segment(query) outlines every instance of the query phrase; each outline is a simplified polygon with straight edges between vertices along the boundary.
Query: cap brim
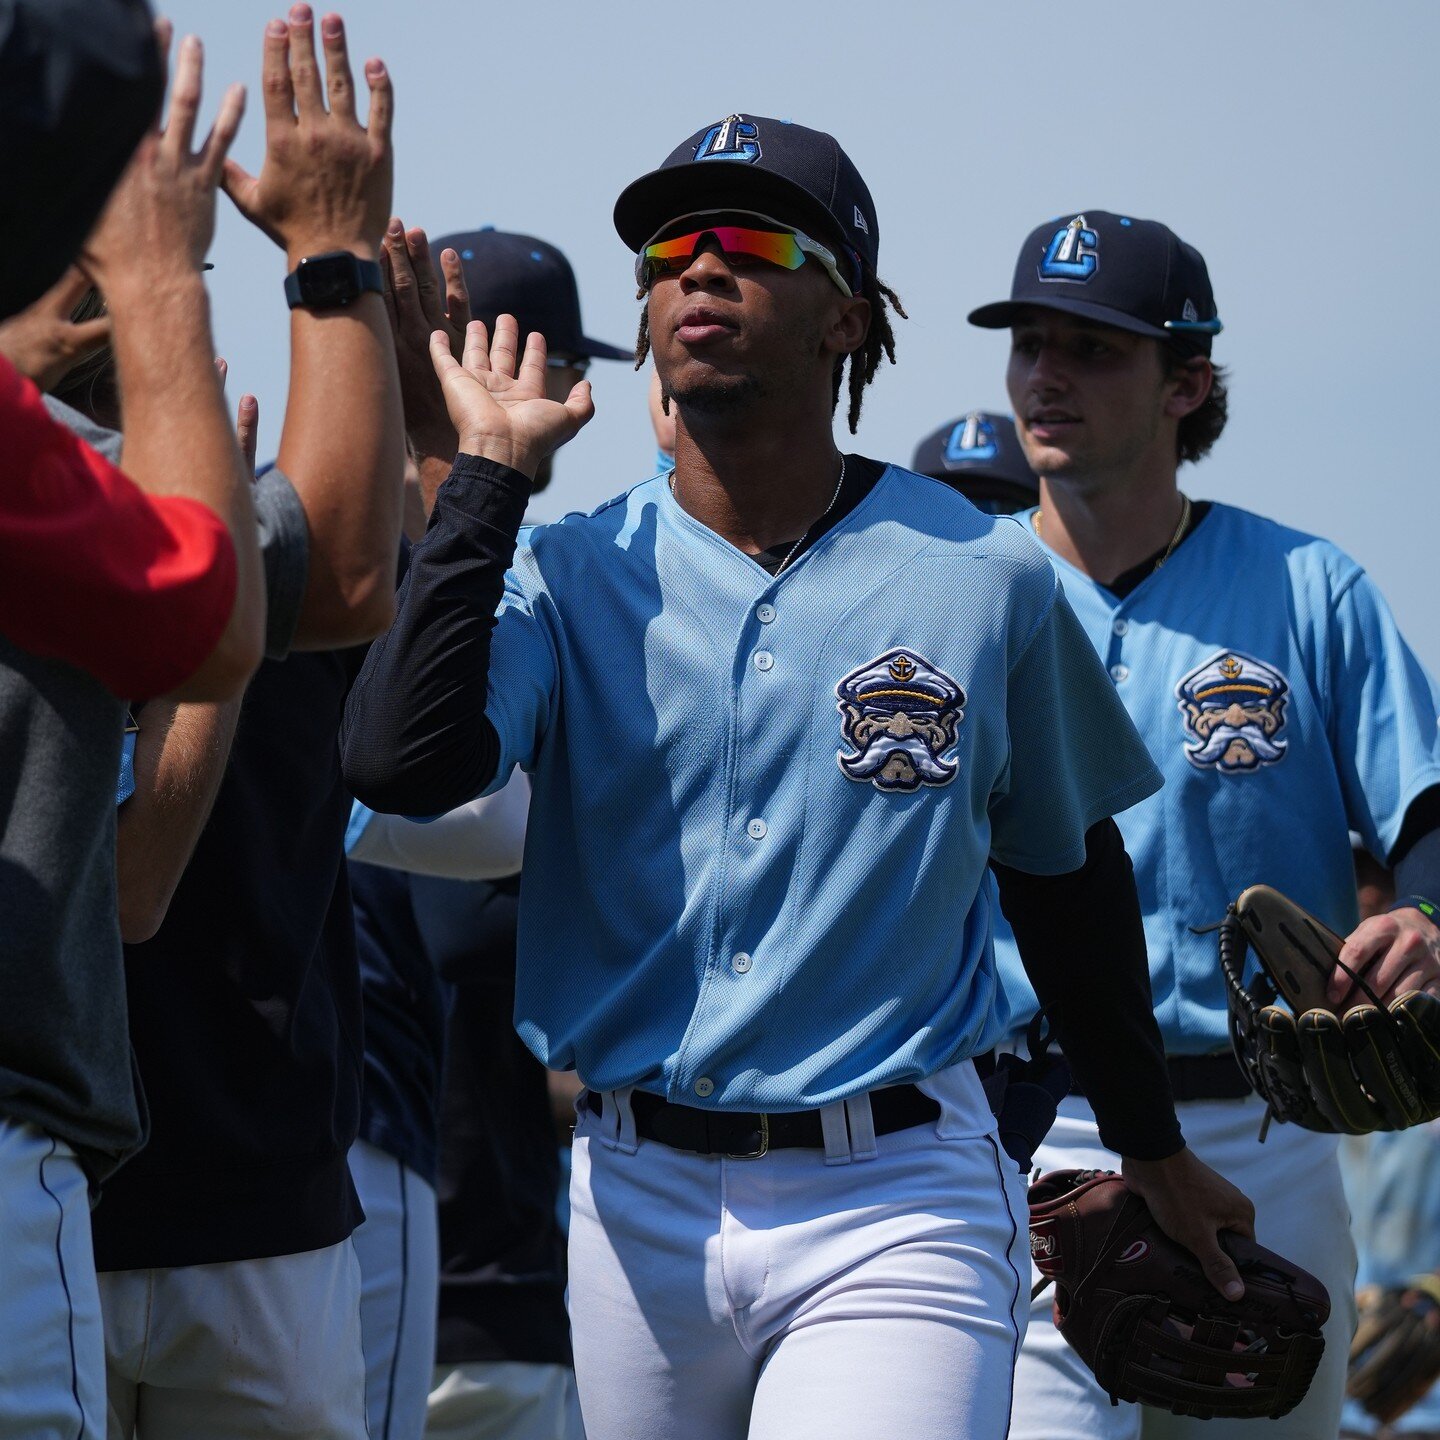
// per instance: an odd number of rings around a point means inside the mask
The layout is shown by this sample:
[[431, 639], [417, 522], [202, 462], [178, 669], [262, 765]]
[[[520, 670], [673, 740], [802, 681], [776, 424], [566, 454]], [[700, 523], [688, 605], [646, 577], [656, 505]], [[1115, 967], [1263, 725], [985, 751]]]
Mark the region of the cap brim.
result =
[[981, 328], [997, 329], [1010, 328], [1020, 312], [1027, 310], [1052, 310], [1074, 315], [1132, 333], [1159, 339], [1172, 339], [1170, 332], [1113, 308], [1087, 301], [1056, 296], [1054, 300], [1009, 300], [996, 302], [974, 309], [967, 317], [969, 323]]
[[581, 335], [579, 355], [594, 359], [625, 361], [633, 362], [635, 358], [635, 351], [615, 346]]
[[817, 238], [836, 239], [836, 222], [819, 200], [794, 181], [747, 163], [732, 161], [707, 161], [654, 170], [631, 183], [620, 195], [614, 209], [614, 224], [623, 242], [636, 254], [665, 224], [700, 210], [758, 209]]

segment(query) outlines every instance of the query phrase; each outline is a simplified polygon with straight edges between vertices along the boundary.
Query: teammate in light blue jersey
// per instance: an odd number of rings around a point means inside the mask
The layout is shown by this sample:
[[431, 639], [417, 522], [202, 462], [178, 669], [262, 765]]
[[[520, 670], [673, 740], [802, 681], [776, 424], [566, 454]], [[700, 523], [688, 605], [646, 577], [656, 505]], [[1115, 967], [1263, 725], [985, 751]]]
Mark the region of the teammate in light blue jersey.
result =
[[[1413, 901], [1359, 926], [1349, 830], [1377, 857], [1399, 867], [1402, 894], [1436, 893], [1440, 786], [1439, 692], [1403, 640], [1382, 597], [1360, 567], [1333, 545], [1227, 505], [1193, 502], [1177, 490], [1177, 465], [1203, 457], [1225, 424], [1224, 376], [1208, 358], [1220, 324], [1204, 258], [1158, 223], [1091, 210], [1041, 225], [1022, 246], [1010, 299], [973, 312], [972, 323], [1012, 330], [1008, 385], [1019, 437], [1041, 484], [1040, 504], [1024, 517], [1045, 550], [1081, 623], [1167, 783], [1119, 820], [1140, 891], [1155, 1006], [1185, 1133], [1194, 1147], [1256, 1201], [1258, 1238], [1323, 1278], [1334, 1302], [1324, 1362], [1307, 1399], [1282, 1421], [1185, 1422], [1133, 1406], [1113, 1407], [1047, 1320], [1036, 1313], [1019, 1370], [1015, 1440], [1132, 1440], [1141, 1435], [1263, 1435], [1272, 1440], [1336, 1435], [1351, 1327], [1354, 1256], [1332, 1136], [1277, 1126], [1260, 1146], [1262, 1104], [1249, 1092], [1228, 1049], [1226, 1005], [1213, 936], [1200, 934], [1247, 885], [1268, 882], [1351, 937], [1346, 957], [1386, 997], [1440, 980], [1440, 932]], [[1112, 1165], [1084, 1097], [1071, 1096], [1038, 1160], [1045, 1167]], [[996, 948], [1017, 1035], [1038, 1004], [1004, 924]]]
[[615, 214], [645, 300], [638, 358], [651, 351], [676, 425], [675, 466], [587, 515], [524, 531], [505, 574], [534, 461], [589, 418], [583, 387], [562, 406], [540, 399], [541, 348], [532, 342], [517, 377], [514, 324], [468, 336], [463, 365], [433, 341], [461, 450], [402, 588], [395, 627], [372, 648], [348, 717], [345, 769], [359, 799], [378, 809], [433, 813], [523, 770], [533, 777], [521, 896], [516, 1017], [531, 1050], [586, 1082], [574, 1154], [569, 1295], [579, 1389], [588, 1440], [955, 1440], [1002, 1440], [1009, 1424], [1011, 1370], [1024, 1319], [1025, 1200], [1017, 1164], [1002, 1152], [972, 1059], [1005, 1033], [991, 945], [998, 895], [1041, 916], [1047, 933], [1026, 955], [1040, 991], [1096, 1018], [1064, 1032], [1130, 1179], [1222, 1288], [1239, 1284], [1215, 1231], [1249, 1222], [1249, 1202], [1182, 1147], [1149, 1001], [1134, 885], [1111, 815], [1153, 793], [1159, 778], [1043, 557], [1015, 521], [984, 515], [942, 483], [835, 448], [832, 416], [848, 380], [850, 421], [891, 341], [892, 294], [875, 277], [878, 222], [868, 189], [831, 136], [763, 117], [732, 115], [699, 132], [622, 195]]

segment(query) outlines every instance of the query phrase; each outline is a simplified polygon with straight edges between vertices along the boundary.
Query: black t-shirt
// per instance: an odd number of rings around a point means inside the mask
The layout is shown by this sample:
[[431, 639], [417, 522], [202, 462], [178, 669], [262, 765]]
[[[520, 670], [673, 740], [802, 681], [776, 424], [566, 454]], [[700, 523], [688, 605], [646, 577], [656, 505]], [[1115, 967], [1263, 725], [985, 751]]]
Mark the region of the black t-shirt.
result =
[[436, 1359], [443, 1364], [490, 1361], [569, 1364], [571, 1359], [564, 1299], [564, 1242], [554, 1210], [560, 1171], [544, 1069], [518, 1038], [513, 1025], [518, 880], [475, 883], [414, 878], [415, 913], [432, 957], [451, 986], [442, 1099], [439, 1183], [440, 1277]]
[[417, 922], [412, 887], [420, 879], [397, 870], [353, 861], [348, 863], [364, 1009], [364, 1078], [359, 1135], [417, 1173], [433, 1187], [436, 1182], [438, 1113], [445, 1018], [444, 990]]
[[350, 802], [341, 779], [336, 735], [343, 706], [363, 651], [299, 655], [261, 665], [244, 698], [232, 752], [214, 808], [157, 936], [125, 950], [131, 1037], [151, 1115], [149, 1145], [106, 1183], [93, 1220], [97, 1267], [102, 1270], [192, 1265], [297, 1253], [343, 1242], [362, 1218], [346, 1158], [360, 1121], [361, 999], [342, 843]]

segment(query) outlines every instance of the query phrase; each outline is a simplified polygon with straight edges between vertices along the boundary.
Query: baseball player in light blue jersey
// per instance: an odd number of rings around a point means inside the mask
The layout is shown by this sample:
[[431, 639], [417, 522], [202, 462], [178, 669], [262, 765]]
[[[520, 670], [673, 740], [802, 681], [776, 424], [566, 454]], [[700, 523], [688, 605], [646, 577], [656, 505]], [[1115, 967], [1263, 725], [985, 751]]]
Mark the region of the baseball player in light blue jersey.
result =
[[[1024, 517], [1048, 554], [1080, 621], [1167, 783], [1120, 820], [1140, 890], [1156, 1014], [1185, 1133], [1193, 1148], [1255, 1199], [1257, 1238], [1310, 1269], [1328, 1285], [1333, 1305], [1323, 1366], [1306, 1400], [1282, 1421], [1196, 1422], [1110, 1402], [1037, 1307], [1018, 1372], [1014, 1440], [1083, 1440], [1221, 1433], [1312, 1440], [1337, 1434], [1350, 1329], [1354, 1260], [1333, 1137], [1278, 1125], [1259, 1143], [1262, 1103], [1250, 1094], [1228, 1049], [1227, 1012], [1213, 936], [1200, 934], [1247, 885], [1265, 881], [1351, 937], [1344, 957], [1386, 998], [1440, 978], [1440, 935], [1416, 899], [1437, 889], [1436, 829], [1440, 816], [1440, 693], [1404, 642], [1379, 592], [1357, 564], [1331, 544], [1226, 505], [1194, 502], [1177, 490], [1177, 465], [1201, 458], [1224, 428], [1224, 376], [1208, 359], [1220, 324], [1204, 259], [1161, 224], [1090, 210], [1040, 225], [1022, 246], [1010, 299], [973, 312], [973, 324], [1012, 330], [1008, 385], [1021, 443], [1041, 482], [1040, 505]], [[1037, 1160], [1044, 1168], [1114, 1165], [1085, 1096], [1071, 1095]], [[1400, 876], [1398, 909], [1358, 924], [1349, 830]], [[1016, 1034], [1037, 1006], [1018, 953], [1002, 926], [996, 948]]]
[[645, 301], [638, 358], [651, 350], [677, 424], [674, 467], [586, 515], [517, 533], [535, 463], [591, 414], [583, 386], [563, 405], [542, 400], [544, 343], [532, 336], [517, 376], [514, 322], [470, 328], [463, 365], [431, 338], [460, 450], [401, 590], [395, 627], [372, 648], [346, 723], [345, 770], [359, 799], [379, 810], [433, 813], [527, 770], [533, 784], [521, 893], [516, 1018], [537, 1057], [584, 1080], [571, 1183], [570, 1301], [579, 1396], [589, 1440], [956, 1440], [1001, 1440], [1009, 1426], [1012, 1369], [1026, 1315], [1025, 1199], [1017, 1163], [1003, 1152], [972, 1059], [1007, 1032], [990, 945], [998, 893], [1043, 931], [1025, 956], [1125, 1165], [1128, 1180], [1229, 1294], [1240, 1285], [1215, 1232], [1249, 1225], [1249, 1202], [1183, 1148], [1150, 1008], [1137, 901], [1112, 814], [1152, 793], [1159, 779], [1041, 554], [1014, 521], [985, 515], [942, 483], [835, 448], [832, 416], [848, 380], [850, 425], [891, 337], [887, 309], [898, 304], [876, 276], [878, 221], [868, 189], [832, 136], [763, 117], [732, 115], [701, 130], [622, 194], [615, 213]]

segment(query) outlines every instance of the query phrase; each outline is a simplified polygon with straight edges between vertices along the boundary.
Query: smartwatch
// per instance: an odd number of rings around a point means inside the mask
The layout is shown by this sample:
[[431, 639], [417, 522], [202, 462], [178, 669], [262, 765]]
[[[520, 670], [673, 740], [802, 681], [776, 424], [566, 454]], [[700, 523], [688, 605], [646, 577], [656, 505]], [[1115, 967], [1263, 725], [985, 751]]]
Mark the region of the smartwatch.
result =
[[289, 309], [302, 308], [324, 310], [347, 306], [367, 292], [383, 293], [382, 271], [379, 262], [361, 259], [350, 252], [339, 250], [302, 258], [294, 271], [285, 278], [284, 286]]

